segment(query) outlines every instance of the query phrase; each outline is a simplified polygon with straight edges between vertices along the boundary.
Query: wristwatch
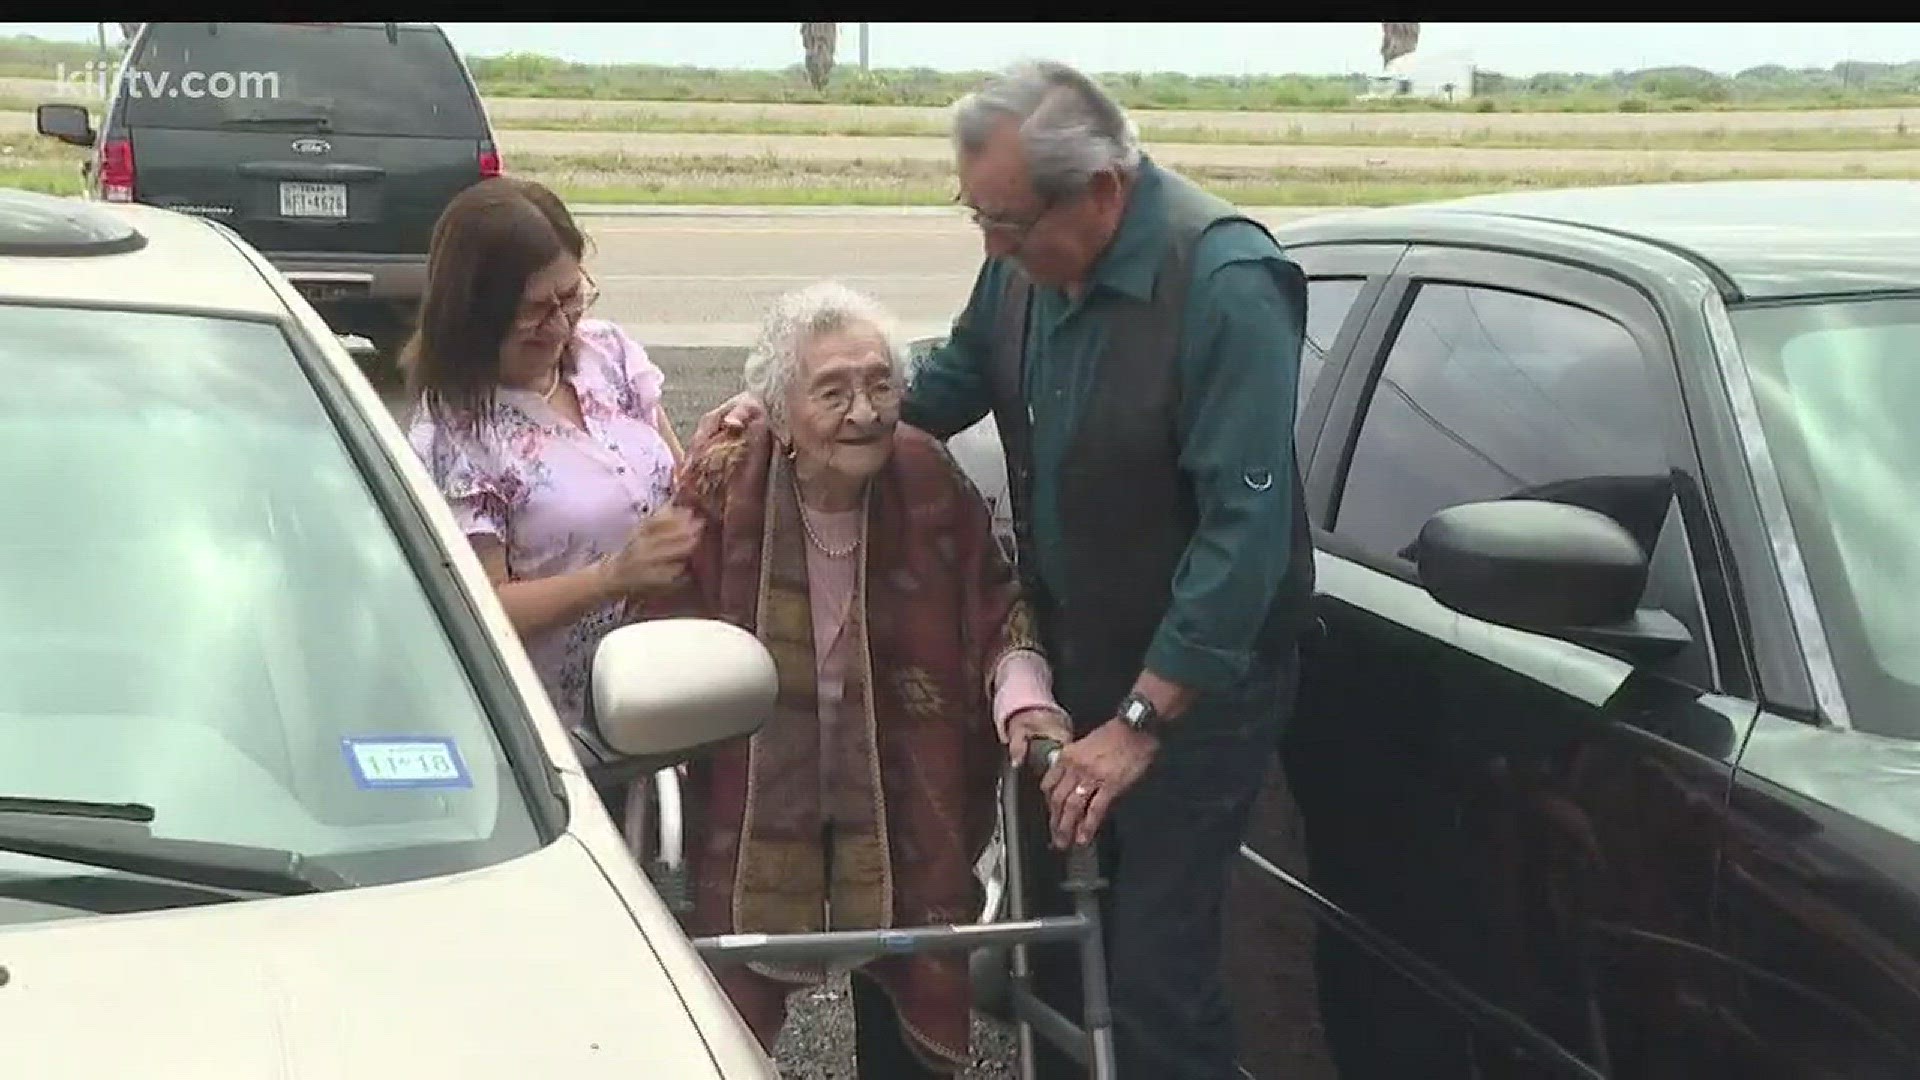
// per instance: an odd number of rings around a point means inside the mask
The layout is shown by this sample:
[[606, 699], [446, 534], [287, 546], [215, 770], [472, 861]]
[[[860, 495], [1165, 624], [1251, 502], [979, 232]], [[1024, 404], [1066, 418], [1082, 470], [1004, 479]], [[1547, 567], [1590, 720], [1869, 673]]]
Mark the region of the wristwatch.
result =
[[1138, 733], [1156, 734], [1160, 728], [1161, 720], [1157, 708], [1147, 697], [1137, 691], [1131, 691], [1122, 701], [1118, 711], [1118, 716], [1129, 728]]

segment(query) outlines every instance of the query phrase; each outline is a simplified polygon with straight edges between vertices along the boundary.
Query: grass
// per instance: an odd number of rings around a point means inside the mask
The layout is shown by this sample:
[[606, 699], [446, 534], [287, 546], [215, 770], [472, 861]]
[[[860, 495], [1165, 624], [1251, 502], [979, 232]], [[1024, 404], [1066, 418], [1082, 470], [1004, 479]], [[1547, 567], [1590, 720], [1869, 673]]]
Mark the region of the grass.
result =
[[[615, 154], [520, 155], [511, 162], [514, 173], [543, 181], [574, 202], [685, 205], [927, 206], [948, 204], [953, 188], [948, 166], [939, 161], [805, 161], [770, 156], [639, 156]], [[1204, 167], [1183, 171], [1205, 187], [1237, 203], [1250, 206], [1386, 206], [1475, 194], [1558, 186], [1634, 184], [1724, 178], [1734, 174], [1642, 164], [1626, 168], [1571, 171], [1551, 174], [1505, 169], [1406, 170], [1362, 167], [1256, 168]], [[0, 157], [0, 184], [66, 195], [79, 192], [78, 153], [54, 146], [31, 154]], [[1843, 178], [1911, 175], [1895, 169], [1849, 168], [1814, 174]], [[1747, 179], [1769, 175], [1762, 170], [1736, 174]]]
[[[1709, 128], [1685, 131], [1505, 131], [1469, 127], [1452, 132], [1305, 129], [1300, 124], [1277, 130], [1240, 130], [1192, 124], [1157, 124], [1149, 120], [1141, 125], [1142, 137], [1150, 144], [1188, 144], [1306, 146], [1448, 147], [1539, 150], [1584, 149], [1667, 151], [1690, 150], [1766, 151], [1892, 151], [1920, 149], [1920, 129], [1908, 129], [1903, 121], [1892, 130]], [[583, 111], [532, 116], [495, 116], [494, 125], [500, 131], [538, 130], [610, 132], [640, 134], [731, 134], [749, 136], [889, 137], [945, 138], [948, 132], [939, 118], [695, 115], [638, 109], [599, 112]], [[40, 100], [0, 93], [0, 113], [30, 113]]]

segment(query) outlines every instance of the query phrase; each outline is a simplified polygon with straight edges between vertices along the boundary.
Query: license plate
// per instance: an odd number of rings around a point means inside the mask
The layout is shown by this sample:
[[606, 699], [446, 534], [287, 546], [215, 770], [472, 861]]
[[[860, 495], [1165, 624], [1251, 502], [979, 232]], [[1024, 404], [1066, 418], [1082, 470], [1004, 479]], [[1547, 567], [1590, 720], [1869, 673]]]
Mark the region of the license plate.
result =
[[282, 182], [279, 189], [280, 212], [283, 217], [307, 217], [344, 218], [348, 215], [346, 184]]

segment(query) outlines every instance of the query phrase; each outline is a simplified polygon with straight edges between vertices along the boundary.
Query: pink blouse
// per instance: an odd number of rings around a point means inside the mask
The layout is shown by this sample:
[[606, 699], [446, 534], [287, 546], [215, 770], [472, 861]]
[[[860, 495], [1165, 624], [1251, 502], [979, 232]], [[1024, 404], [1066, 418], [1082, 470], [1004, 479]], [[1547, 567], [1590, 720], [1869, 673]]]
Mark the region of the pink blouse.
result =
[[[857, 553], [836, 559], [807, 543], [808, 583], [817, 665], [817, 702], [822, 750], [822, 790], [831, 819], [834, 795], [862, 790], [858, 785], [840, 785], [829, 770], [836, 756], [830, 749], [844, 719], [841, 711], [846, 673], [855, 661], [844, 630], [855, 589]], [[1010, 717], [1027, 708], [1058, 709], [1051, 692], [1051, 671], [1045, 659], [1035, 651], [1022, 649], [1008, 653], [988, 678], [994, 725], [1003, 743]], [[860, 511], [825, 513], [803, 508], [822, 544], [838, 552], [849, 549], [860, 537]]]
[[[501, 388], [487, 422], [476, 431], [439, 423], [418, 404], [409, 421], [409, 442], [425, 463], [465, 533], [495, 537], [505, 545], [508, 570], [515, 580], [537, 579], [581, 569], [618, 551], [642, 519], [668, 500], [674, 469], [672, 451], [658, 428], [663, 374], [638, 343], [610, 321], [586, 319], [576, 329], [573, 364], [564, 376], [578, 398], [586, 430], [567, 420], [536, 391]], [[530, 636], [523, 642], [559, 714], [570, 726], [582, 720], [591, 658], [602, 636], [626, 621], [623, 601], [602, 606], [571, 624]]]

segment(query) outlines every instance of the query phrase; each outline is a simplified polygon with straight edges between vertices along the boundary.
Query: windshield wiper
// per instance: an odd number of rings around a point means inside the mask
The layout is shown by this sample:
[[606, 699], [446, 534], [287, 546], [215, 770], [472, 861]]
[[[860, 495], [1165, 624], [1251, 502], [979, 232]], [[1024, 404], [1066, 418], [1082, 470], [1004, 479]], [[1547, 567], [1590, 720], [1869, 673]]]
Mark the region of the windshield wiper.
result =
[[152, 836], [150, 824], [156, 813], [150, 806], [0, 796], [0, 850], [217, 888], [280, 895], [294, 895], [346, 887], [353, 884], [338, 873], [311, 863], [294, 851]]

